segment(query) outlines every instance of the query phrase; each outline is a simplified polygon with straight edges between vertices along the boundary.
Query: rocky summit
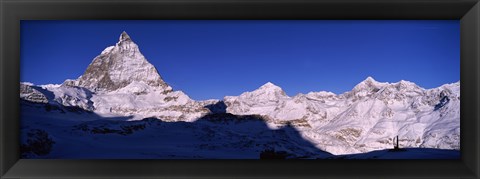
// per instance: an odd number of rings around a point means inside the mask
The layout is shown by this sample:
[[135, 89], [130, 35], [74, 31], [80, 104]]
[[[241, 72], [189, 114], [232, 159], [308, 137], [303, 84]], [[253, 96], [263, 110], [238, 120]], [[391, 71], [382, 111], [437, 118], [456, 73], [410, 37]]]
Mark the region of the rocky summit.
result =
[[143, 56], [138, 47], [126, 32], [122, 32], [116, 45], [108, 47], [91, 62], [82, 76], [75, 80], [67, 80], [64, 84], [66, 85], [83, 87], [95, 92], [100, 91], [110, 92], [127, 86], [133, 82], [142, 82], [152, 87], [156, 90], [168, 92], [172, 90], [172, 88], [166, 84], [159, 74], [154, 66]]

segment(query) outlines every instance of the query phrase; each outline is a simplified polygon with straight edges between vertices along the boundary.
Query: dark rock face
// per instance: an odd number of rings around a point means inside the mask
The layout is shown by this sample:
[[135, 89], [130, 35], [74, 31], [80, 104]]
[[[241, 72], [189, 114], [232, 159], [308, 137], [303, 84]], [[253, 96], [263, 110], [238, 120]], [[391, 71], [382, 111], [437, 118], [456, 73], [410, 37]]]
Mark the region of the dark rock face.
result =
[[31, 87], [30, 85], [20, 83], [20, 98], [27, 101], [37, 103], [48, 103], [48, 100], [46, 96], [37, 90]]

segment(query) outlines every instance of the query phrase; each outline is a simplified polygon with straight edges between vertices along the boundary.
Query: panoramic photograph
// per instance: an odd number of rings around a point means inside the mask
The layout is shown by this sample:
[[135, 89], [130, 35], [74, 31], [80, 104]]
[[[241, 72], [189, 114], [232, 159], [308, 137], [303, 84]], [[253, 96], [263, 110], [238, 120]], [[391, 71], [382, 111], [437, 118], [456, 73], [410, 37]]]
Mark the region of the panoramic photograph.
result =
[[20, 42], [20, 158], [27, 159], [318, 159], [460, 159], [460, 20], [22, 20]]

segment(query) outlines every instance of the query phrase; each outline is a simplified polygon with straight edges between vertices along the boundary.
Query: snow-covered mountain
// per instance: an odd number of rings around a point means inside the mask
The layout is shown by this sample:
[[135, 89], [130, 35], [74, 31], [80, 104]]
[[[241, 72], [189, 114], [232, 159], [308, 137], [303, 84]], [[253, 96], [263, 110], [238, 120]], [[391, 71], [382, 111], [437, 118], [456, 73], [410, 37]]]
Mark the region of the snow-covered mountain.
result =
[[[181, 91], [174, 91], [161, 77], [153, 65], [148, 62], [128, 34], [123, 32], [115, 46], [108, 47], [94, 59], [82, 76], [74, 80], [66, 80], [62, 85], [36, 85], [25, 82], [20, 83], [20, 96], [23, 105], [28, 107], [28, 120], [38, 114], [43, 119], [52, 116], [59, 118], [63, 115], [85, 122], [83, 118], [102, 119], [114, 119], [141, 120], [147, 118], [157, 118], [163, 122], [194, 122], [203, 119], [214, 123], [216, 133], [208, 135], [221, 135], [228, 138], [227, 134], [236, 136], [232, 140], [238, 139], [247, 142], [241, 135], [253, 135], [244, 137], [254, 140], [256, 136], [269, 136], [263, 129], [253, 133], [242, 133], [243, 129], [235, 128], [235, 133], [229, 132], [233, 125], [239, 125], [238, 121], [247, 118], [241, 116], [255, 116], [271, 130], [277, 130], [291, 127], [298, 132], [301, 137], [318, 149], [337, 155], [360, 153], [393, 148], [393, 137], [398, 136], [402, 148], [415, 148], [460, 149], [460, 82], [445, 85], [431, 89], [424, 89], [409, 81], [401, 81], [394, 83], [379, 82], [370, 77], [359, 83], [350, 91], [340, 94], [323, 91], [288, 96], [279, 86], [269, 82], [250, 92], [245, 92], [237, 96], [227, 96], [222, 100], [194, 101]], [[183, 123], [184, 127], [192, 130], [192, 134], [197, 133], [207, 135], [204, 130], [213, 124], [198, 122], [196, 128]], [[284, 149], [289, 149], [292, 153], [299, 143], [285, 142]], [[69, 112], [89, 112], [88, 117], [72, 117]], [[56, 110], [63, 111], [58, 114], [44, 111]], [[239, 145], [222, 144], [222, 149], [227, 150], [224, 146], [237, 146]], [[209, 141], [201, 141], [198, 145], [204, 145]], [[97, 121], [90, 125], [98, 125]], [[220, 145], [217, 140], [215, 145]]]
[[[94, 59], [82, 76], [75, 80], [66, 80], [62, 85], [42, 85], [34, 88], [45, 91], [45, 93], [53, 93], [49, 97], [41, 98], [41, 100], [48, 100], [52, 105], [70, 106], [79, 107], [88, 111], [93, 111], [104, 116], [120, 115], [121, 116], [132, 116], [132, 119], [141, 119], [151, 117], [155, 117], [167, 121], [191, 121], [196, 119], [209, 112], [202, 104], [191, 99], [181, 91], [173, 91], [169, 85], [165, 83], [153, 65], [148, 62], [146, 58], [142, 55], [138, 47], [129, 36], [126, 32], [123, 32], [115, 46], [108, 47], [98, 56]], [[21, 94], [21, 98], [30, 101], [37, 98], [38, 94], [27, 90], [33, 85], [23, 82]]]
[[424, 89], [411, 82], [405, 81], [394, 83], [384, 83], [375, 81], [372, 77], [368, 78], [358, 84], [350, 91], [339, 95], [329, 92], [311, 92], [307, 94], [301, 94], [291, 97], [285, 95], [281, 88], [271, 83], [268, 83], [253, 91], [243, 93], [239, 96], [228, 96], [224, 98], [227, 112], [238, 115], [247, 115], [256, 114], [264, 116], [273, 126], [280, 127], [288, 123], [298, 128], [305, 139], [313, 143], [319, 148], [334, 154], [345, 154], [365, 152], [393, 147], [393, 138], [399, 136], [401, 147], [416, 147], [450, 149], [460, 149], [460, 82], [445, 85], [432, 89]]
[[[166, 84], [158, 73], [155, 67], [147, 61], [147, 60], [141, 53], [138, 47], [126, 32], [122, 32], [116, 45], [108, 47], [104, 50], [90, 64], [82, 76], [75, 80], [68, 80], [64, 82], [64, 85], [71, 86], [77, 86], [86, 88], [94, 92], [103, 91], [109, 92], [129, 86], [133, 82], [142, 83], [151, 87], [151, 89], [167, 93], [173, 89]], [[134, 86], [137, 88], [140, 86]]]

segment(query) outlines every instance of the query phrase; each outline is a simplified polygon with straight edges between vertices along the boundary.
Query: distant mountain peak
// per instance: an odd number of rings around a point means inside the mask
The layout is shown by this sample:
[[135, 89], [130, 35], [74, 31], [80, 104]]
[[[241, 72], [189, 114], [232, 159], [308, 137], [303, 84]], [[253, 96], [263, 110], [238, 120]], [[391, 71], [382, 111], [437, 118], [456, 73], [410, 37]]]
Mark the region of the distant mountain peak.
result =
[[264, 89], [273, 89], [271, 88], [282, 89], [280, 87], [276, 85], [271, 82], [268, 82], [266, 83], [259, 88]]
[[414, 83], [409, 81], [403, 80], [398, 81], [400, 82], [394, 83], [398, 86], [397, 87], [405, 88], [410, 87], [416, 87], [418, 86]]
[[369, 76], [363, 81], [368, 82], [366, 81], [371, 82], [377, 82], [373, 77]]
[[280, 87], [276, 85], [271, 82], [267, 82], [254, 91], [252, 92], [263, 93], [277, 93], [283, 96], [286, 96], [286, 94], [281, 87]]
[[385, 85], [389, 83], [384, 83], [376, 81], [373, 77], [369, 76], [367, 78], [358, 84], [353, 88], [353, 91], [359, 91], [367, 89], [369, 90], [371, 89], [380, 88], [380, 87]]
[[275, 100], [281, 98], [288, 97], [284, 91], [283, 90], [283, 89], [270, 82], [268, 82], [266, 83], [255, 90], [254, 91], [246, 92], [242, 93], [239, 97], [246, 99], [258, 99]]

